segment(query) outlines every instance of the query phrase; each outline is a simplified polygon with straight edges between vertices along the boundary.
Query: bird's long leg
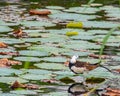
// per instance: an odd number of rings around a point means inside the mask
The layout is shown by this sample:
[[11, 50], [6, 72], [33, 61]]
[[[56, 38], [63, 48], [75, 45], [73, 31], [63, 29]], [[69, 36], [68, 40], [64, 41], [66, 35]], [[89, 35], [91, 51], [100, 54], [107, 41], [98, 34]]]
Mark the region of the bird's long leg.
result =
[[112, 71], [108, 68], [102, 65], [99, 66], [102, 67], [106, 69], [107, 70], [112, 73]]

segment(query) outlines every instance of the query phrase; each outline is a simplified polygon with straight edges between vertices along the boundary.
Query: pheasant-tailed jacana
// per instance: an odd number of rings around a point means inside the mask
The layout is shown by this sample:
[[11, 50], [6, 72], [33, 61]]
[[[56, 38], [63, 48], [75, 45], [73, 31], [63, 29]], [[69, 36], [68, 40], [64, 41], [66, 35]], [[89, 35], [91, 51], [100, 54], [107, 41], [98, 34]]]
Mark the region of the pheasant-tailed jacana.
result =
[[90, 71], [98, 67], [99, 65], [99, 63], [91, 64], [87, 62], [85, 62], [77, 61], [78, 56], [76, 56], [74, 55], [69, 62], [69, 67], [71, 71], [77, 74], [80, 73], [84, 73], [86, 71]]

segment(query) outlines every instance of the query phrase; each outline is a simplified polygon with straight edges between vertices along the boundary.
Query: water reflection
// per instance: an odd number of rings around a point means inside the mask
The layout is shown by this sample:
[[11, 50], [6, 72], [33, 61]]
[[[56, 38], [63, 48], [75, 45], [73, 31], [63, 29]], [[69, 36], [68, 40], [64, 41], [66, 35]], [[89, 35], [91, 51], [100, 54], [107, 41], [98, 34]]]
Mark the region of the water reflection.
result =
[[88, 93], [90, 94], [88, 95], [91, 96], [100, 96], [98, 92], [98, 90], [94, 92], [90, 93], [89, 93], [90, 89], [88, 89], [87, 85], [85, 85], [82, 83], [75, 83], [71, 85], [70, 85], [68, 89], [69, 96], [83, 96]]

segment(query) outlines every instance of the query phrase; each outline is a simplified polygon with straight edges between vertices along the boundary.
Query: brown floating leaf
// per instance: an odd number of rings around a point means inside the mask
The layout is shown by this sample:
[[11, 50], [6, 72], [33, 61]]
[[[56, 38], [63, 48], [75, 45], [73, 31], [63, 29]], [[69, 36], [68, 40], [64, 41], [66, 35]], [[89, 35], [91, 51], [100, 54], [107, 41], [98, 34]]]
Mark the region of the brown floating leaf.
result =
[[29, 89], [39, 89], [39, 86], [35, 84], [25, 84], [26, 88]]
[[22, 64], [22, 63], [18, 61], [9, 60], [6, 58], [2, 58], [4, 59], [0, 59], [0, 67], [8, 67], [12, 65]]
[[68, 60], [65, 62], [64, 63], [65, 66], [69, 66], [69, 62]]
[[20, 54], [17, 52], [0, 52], [0, 55], [11, 55], [18, 56]]
[[7, 48], [9, 46], [5, 44], [6, 43], [0, 42], [0, 48]]
[[[101, 58], [104, 59], [110, 59], [111, 57], [112, 56], [105, 55], [101, 55]], [[95, 58], [100, 58], [100, 56], [99, 55], [91, 54], [88, 56]]]
[[25, 88], [27, 87], [23, 84], [22, 84], [16, 80], [11, 86], [12, 89], [21, 88]]
[[30, 14], [35, 15], [47, 15], [51, 14], [51, 11], [47, 10], [43, 10], [39, 11], [40, 10], [31, 9], [29, 12]]
[[106, 88], [106, 92], [101, 95], [103, 96], [120, 96], [120, 89], [118, 89]]
[[23, 84], [19, 82], [16, 80], [11, 86], [12, 89], [21, 88], [34, 89], [39, 89], [39, 86], [34, 84]]
[[23, 30], [21, 29], [17, 29], [19, 30], [15, 30], [13, 33], [13, 36], [18, 37], [18, 38], [21, 37], [27, 36], [27, 33], [23, 32]]

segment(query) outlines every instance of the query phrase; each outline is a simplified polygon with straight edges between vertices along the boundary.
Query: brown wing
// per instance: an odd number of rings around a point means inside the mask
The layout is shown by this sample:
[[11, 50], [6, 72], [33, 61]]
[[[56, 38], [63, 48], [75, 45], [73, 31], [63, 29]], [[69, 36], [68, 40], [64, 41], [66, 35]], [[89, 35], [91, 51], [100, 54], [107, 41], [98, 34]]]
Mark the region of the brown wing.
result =
[[96, 64], [95, 65], [93, 64], [89, 64], [91, 63], [78, 61], [75, 63], [75, 67], [86, 67], [86, 69], [91, 70], [92, 70], [98, 67], [100, 65]]

